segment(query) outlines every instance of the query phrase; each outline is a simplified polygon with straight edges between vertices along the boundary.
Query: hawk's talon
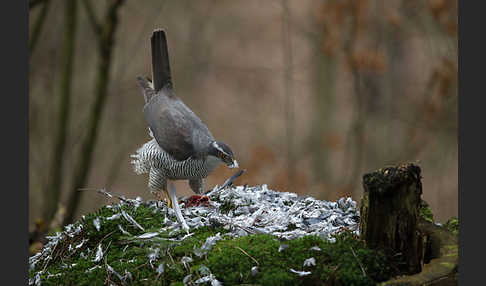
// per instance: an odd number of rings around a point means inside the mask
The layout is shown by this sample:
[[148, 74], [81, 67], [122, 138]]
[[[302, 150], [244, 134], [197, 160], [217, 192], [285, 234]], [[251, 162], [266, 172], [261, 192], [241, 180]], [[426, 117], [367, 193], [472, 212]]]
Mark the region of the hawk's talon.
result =
[[172, 202], [170, 197], [168, 193], [164, 191], [165, 195], [161, 192], [153, 191], [151, 192], [156, 198], [156, 200], [161, 201], [166, 201], [167, 203], [168, 208], [173, 208], [172, 206]]

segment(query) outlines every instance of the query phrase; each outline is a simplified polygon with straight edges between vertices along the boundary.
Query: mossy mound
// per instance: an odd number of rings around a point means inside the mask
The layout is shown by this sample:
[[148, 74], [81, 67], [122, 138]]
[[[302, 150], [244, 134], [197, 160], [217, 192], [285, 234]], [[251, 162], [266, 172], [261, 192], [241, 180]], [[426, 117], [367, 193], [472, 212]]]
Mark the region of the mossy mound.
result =
[[[363, 243], [347, 231], [336, 236], [336, 242], [332, 243], [323, 240], [315, 236], [309, 236], [289, 241], [284, 243], [289, 246], [279, 252], [279, 246], [285, 242], [281, 242], [269, 235], [253, 235], [219, 242], [209, 254], [207, 264], [216, 276], [226, 285], [233, 285], [243, 283], [248, 283], [264, 285], [322, 285], [322, 283], [348, 285], [373, 285], [378, 281], [383, 281], [390, 277], [390, 270], [386, 258], [382, 253], [365, 248]], [[304, 266], [304, 262], [310, 258], [314, 258], [315, 265]], [[301, 277], [290, 269], [311, 273]], [[258, 273], [252, 275], [251, 271], [252, 267], [257, 267]]]
[[[43, 285], [100, 285], [112, 283], [118, 285], [181, 285], [185, 284], [202, 285], [217, 285], [218, 281], [226, 285], [244, 284], [246, 283], [266, 285], [374, 285], [391, 277], [390, 260], [380, 251], [367, 249], [357, 236], [345, 230], [334, 236], [336, 241], [332, 242], [317, 236], [308, 236], [288, 241], [281, 241], [274, 236], [266, 234], [249, 235], [237, 237], [228, 236], [227, 226], [209, 227], [202, 227], [190, 230], [190, 235], [170, 227], [175, 221], [152, 207], [153, 203], [140, 202], [136, 204], [121, 204], [104, 207], [56, 234], [40, 253], [30, 259], [29, 284], [35, 284], [38, 280]], [[219, 237], [214, 242], [211, 249], [197, 255], [195, 251], [203, 246], [208, 238]], [[121, 211], [127, 215], [120, 218]], [[135, 223], [125, 218], [132, 218]]]

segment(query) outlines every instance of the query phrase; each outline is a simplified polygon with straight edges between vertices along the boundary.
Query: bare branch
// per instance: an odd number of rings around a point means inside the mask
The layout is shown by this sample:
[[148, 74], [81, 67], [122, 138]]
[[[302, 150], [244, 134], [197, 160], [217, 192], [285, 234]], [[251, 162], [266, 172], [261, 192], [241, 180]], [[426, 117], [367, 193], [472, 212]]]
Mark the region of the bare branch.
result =
[[49, 2], [49, 0], [29, 0], [29, 10], [33, 8], [39, 4], [45, 4], [45, 2]]
[[29, 54], [32, 55], [38, 41], [40, 35], [42, 31], [43, 24], [45, 23], [46, 17], [48, 10], [50, 2], [50, 0], [44, 0], [46, 1], [42, 1], [43, 6], [42, 7], [42, 11], [41, 9], [40, 14], [36, 20], [33, 27], [31, 37], [29, 44]]
[[87, 134], [82, 143], [80, 156], [80, 160], [75, 169], [73, 175], [73, 181], [70, 194], [69, 195], [66, 215], [62, 224], [68, 224], [72, 222], [78, 208], [82, 192], [75, 191], [85, 186], [91, 167], [93, 153], [96, 143], [99, 125], [108, 93], [108, 85], [110, 81], [110, 72], [114, 45], [113, 45], [115, 33], [118, 26], [118, 10], [125, 0], [116, 0], [107, 8], [103, 23], [98, 38], [98, 49], [99, 61], [96, 74], [95, 91], [96, 96], [95, 101], [90, 113], [86, 127], [87, 129]]
[[51, 166], [49, 172], [48, 182], [44, 193], [46, 197], [43, 216], [45, 221], [49, 225], [57, 210], [63, 178], [62, 174], [65, 149], [70, 111], [70, 106], [71, 90], [73, 75], [72, 77], [74, 63], [75, 37], [77, 24], [76, 17], [76, 0], [70, 0], [65, 2], [65, 31], [61, 61], [62, 65], [60, 73], [60, 104], [58, 118], [58, 128], [57, 133], [54, 138], [52, 154], [52, 158], [50, 161]]
[[101, 26], [96, 17], [96, 15], [90, 1], [88, 0], [83, 0], [82, 3], [85, 9], [91, 25], [96, 35], [99, 36], [101, 32]]

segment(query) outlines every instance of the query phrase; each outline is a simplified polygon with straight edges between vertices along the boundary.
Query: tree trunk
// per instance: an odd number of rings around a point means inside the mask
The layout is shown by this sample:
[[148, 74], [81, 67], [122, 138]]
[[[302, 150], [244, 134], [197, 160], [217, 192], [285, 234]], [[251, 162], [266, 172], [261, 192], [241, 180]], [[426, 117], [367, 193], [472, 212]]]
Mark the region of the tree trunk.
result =
[[76, 29], [76, 0], [70, 0], [65, 2], [65, 31], [62, 55], [62, 65], [60, 79], [60, 103], [58, 121], [57, 119], [58, 127], [57, 134], [54, 138], [50, 170], [47, 185], [44, 192], [45, 196], [43, 204], [43, 215], [46, 225], [50, 224], [55, 215], [60, 197], [62, 182], [62, 174], [64, 154], [65, 149], [70, 110], [70, 103], [72, 76], [74, 57], [74, 44]]
[[287, 172], [288, 184], [287, 189], [291, 191], [296, 191], [295, 178], [297, 159], [294, 153], [293, 146], [295, 134], [294, 103], [295, 102], [293, 90], [293, 69], [292, 65], [293, 59], [293, 55], [291, 37], [291, 32], [292, 28], [291, 24], [291, 11], [289, 6], [290, 4], [288, 0], [282, 0], [283, 15], [282, 16], [282, 37], [283, 61], [285, 69], [284, 77], [283, 81], [284, 85], [285, 103], [284, 109], [286, 126]]
[[[316, 35], [308, 35], [309, 43], [312, 47], [312, 54], [315, 55], [312, 60], [312, 113], [311, 130], [309, 136], [309, 144], [308, 148], [312, 151], [312, 179], [314, 184], [321, 184], [325, 182], [328, 187], [336, 184], [336, 180], [333, 175], [333, 171], [331, 167], [333, 148], [328, 144], [333, 144], [333, 139], [324, 141], [323, 138], [329, 138], [336, 135], [334, 128], [338, 125], [335, 119], [334, 112], [336, 103], [335, 94], [335, 88], [337, 69], [338, 57], [333, 49], [327, 47], [331, 47], [332, 38], [327, 29], [327, 24], [323, 24], [319, 17], [314, 22], [314, 29], [317, 31], [324, 31]], [[322, 198], [329, 199], [334, 195], [327, 192], [320, 192]], [[315, 9], [312, 8], [310, 17], [314, 17]], [[322, 3], [316, 2], [318, 10]]]
[[363, 176], [364, 193], [361, 202], [361, 211], [360, 232], [369, 248], [379, 248], [401, 254], [405, 261], [403, 273], [412, 274], [420, 272], [423, 262], [423, 238], [418, 229], [418, 222], [422, 190], [420, 168], [413, 164], [405, 164], [400, 166], [381, 169]]
[[32, 56], [33, 53], [39, 38], [42, 31], [43, 26], [46, 20], [47, 13], [49, 8], [50, 0], [46, 0], [41, 4], [43, 5], [39, 15], [36, 20], [32, 29], [32, 31], [29, 43], [29, 56]]
[[[99, 26], [97, 23], [93, 23], [98, 37], [99, 62], [97, 72], [95, 89], [96, 98], [88, 120], [87, 127], [88, 132], [82, 144], [81, 151], [79, 158], [80, 161], [74, 171], [71, 192], [69, 195], [66, 211], [66, 215], [63, 221], [64, 225], [72, 223], [80, 202], [82, 192], [79, 192], [79, 188], [83, 187], [87, 180], [91, 166], [92, 156], [98, 133], [98, 129], [106, 99], [108, 94], [107, 89], [108, 87], [114, 39], [115, 32], [118, 25], [118, 9], [123, 4], [124, 0], [118, 0], [111, 3], [107, 10], [103, 26]], [[94, 21], [93, 15], [91, 15], [91, 21]]]

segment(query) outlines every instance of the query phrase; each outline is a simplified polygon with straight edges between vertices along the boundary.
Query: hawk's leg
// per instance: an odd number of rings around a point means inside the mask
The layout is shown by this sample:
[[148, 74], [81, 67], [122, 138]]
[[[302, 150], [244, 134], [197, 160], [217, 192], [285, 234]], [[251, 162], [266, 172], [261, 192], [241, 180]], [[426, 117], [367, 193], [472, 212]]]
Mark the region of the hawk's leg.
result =
[[152, 167], [150, 170], [149, 175], [149, 180], [148, 185], [151, 192], [155, 195], [158, 200], [164, 200], [160, 191], [162, 190], [165, 195], [166, 198], [168, 203], [168, 207], [172, 207], [172, 203], [167, 189], [167, 180], [165, 176], [161, 170]]
[[209, 197], [199, 195], [204, 192], [204, 179], [202, 178], [198, 178], [194, 179], [190, 179], [189, 181], [189, 185], [192, 190], [197, 194], [190, 197], [188, 201], [187, 206], [195, 205], [196, 206], [203, 204], [201, 205], [209, 206]]
[[203, 191], [204, 183], [204, 179], [202, 178], [196, 178], [194, 179], [189, 179], [189, 185], [192, 190], [197, 194], [202, 194], [204, 190]]

